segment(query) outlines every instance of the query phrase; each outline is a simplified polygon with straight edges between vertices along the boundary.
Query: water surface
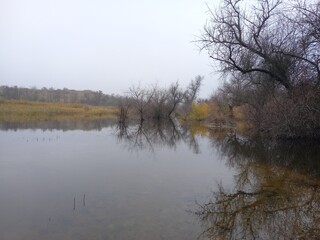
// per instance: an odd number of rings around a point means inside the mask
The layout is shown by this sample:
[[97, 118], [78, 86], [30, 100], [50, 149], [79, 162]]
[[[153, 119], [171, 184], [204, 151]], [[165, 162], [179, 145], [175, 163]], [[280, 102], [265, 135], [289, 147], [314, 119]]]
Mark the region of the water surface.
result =
[[[67, 123], [55, 125], [51, 123], [39, 125], [40, 129], [33, 125], [25, 124], [21, 126], [5, 125], [4, 130], [0, 131], [0, 213], [0, 239], [195, 239], [200, 235], [202, 230], [196, 216], [189, 211], [195, 207], [195, 201], [207, 199], [217, 182], [224, 178], [226, 188], [231, 186], [234, 172], [222, 161], [221, 157], [211, 145], [208, 138], [197, 135], [191, 136], [189, 131], [180, 129], [173, 133], [176, 137], [170, 135], [172, 129], [164, 128], [162, 132], [136, 134], [140, 126], [131, 126], [126, 130], [135, 136], [122, 136], [117, 126], [106, 122], [104, 126], [100, 122], [95, 129], [94, 124], [75, 124], [68, 130]], [[145, 138], [146, 134], [150, 134], [149, 139]]]
[[[152, 123], [140, 125], [119, 126], [109, 121], [96, 121], [94, 122], [50, 122], [17, 124], [9, 123], [0, 124], [0, 230], [0, 239], [174, 239], [218, 239], [271, 239], [287, 239], [298, 234], [312, 238], [319, 233], [320, 213], [319, 180], [319, 143], [277, 143], [258, 140], [250, 140], [223, 130], [209, 130], [201, 126], [181, 126], [171, 123]], [[287, 229], [286, 235], [281, 234], [282, 229]]]

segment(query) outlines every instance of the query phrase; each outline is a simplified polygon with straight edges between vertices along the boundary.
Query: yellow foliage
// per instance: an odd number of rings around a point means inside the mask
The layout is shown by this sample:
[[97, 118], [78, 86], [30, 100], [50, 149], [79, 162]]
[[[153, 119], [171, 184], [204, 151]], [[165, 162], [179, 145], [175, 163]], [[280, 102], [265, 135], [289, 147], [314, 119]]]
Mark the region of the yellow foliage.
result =
[[209, 111], [209, 107], [207, 103], [201, 102], [203, 103], [192, 103], [192, 107], [190, 115], [190, 118], [193, 120], [204, 120], [208, 117]]

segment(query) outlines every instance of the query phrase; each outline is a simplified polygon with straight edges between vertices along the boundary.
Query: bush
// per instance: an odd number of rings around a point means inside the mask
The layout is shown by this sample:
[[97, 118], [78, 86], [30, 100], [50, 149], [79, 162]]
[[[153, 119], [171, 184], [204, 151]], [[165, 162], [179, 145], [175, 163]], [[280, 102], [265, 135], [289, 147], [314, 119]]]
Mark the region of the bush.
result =
[[291, 96], [286, 95], [282, 95], [276, 98], [270, 98], [262, 108], [260, 113], [261, 115], [261, 120], [257, 127], [261, 132], [269, 134], [274, 137], [297, 138], [316, 138], [320, 136], [320, 91], [309, 89], [306, 91], [299, 89], [293, 92]]
[[203, 102], [199, 103], [192, 103], [190, 117], [191, 120], [195, 120], [200, 121], [204, 120], [208, 117], [209, 113], [209, 107], [207, 103]]

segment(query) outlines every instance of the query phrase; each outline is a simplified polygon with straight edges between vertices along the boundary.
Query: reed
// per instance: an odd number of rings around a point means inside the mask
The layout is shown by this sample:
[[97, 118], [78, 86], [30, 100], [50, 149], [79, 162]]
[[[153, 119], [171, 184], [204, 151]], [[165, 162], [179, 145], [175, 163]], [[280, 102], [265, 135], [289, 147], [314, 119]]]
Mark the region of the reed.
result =
[[18, 101], [14, 100], [2, 100], [0, 103], [0, 121], [10, 121], [14, 122], [21, 121], [32, 121], [55, 120], [71, 120], [88, 119], [111, 118], [116, 118], [118, 111], [116, 107], [93, 106], [89, 105], [60, 103], [44, 102]]

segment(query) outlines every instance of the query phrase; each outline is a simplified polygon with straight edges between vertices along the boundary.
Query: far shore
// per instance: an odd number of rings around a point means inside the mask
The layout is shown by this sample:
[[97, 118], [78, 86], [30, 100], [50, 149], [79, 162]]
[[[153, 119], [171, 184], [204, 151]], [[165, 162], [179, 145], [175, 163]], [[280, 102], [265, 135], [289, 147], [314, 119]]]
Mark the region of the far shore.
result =
[[62, 120], [96, 119], [100, 119], [107, 118], [116, 119], [118, 111], [116, 107], [106, 106], [96, 106], [73, 103], [38, 102], [27, 101], [11, 100], [2, 100], [0, 103], [0, 121], [22, 122], [23, 121], [39, 121]]

